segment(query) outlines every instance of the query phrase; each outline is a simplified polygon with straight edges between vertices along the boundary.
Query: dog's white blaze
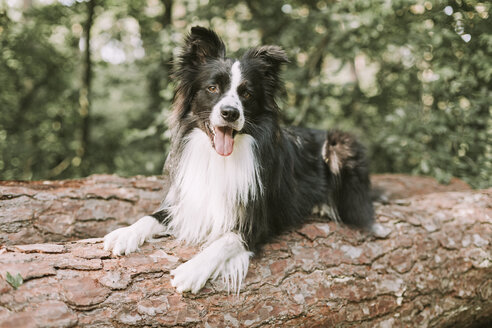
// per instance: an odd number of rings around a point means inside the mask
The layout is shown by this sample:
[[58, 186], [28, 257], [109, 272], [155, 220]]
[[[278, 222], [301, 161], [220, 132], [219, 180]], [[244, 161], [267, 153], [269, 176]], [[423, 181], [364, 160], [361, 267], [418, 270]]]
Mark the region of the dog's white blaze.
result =
[[240, 63], [241, 62], [237, 61], [232, 65], [231, 70], [231, 86], [229, 92], [228, 92], [231, 96], [236, 98], [239, 103], [239, 98], [237, 93], [237, 89], [241, 81], [242, 77], [240, 67]]
[[179, 239], [191, 243], [211, 242], [244, 223], [244, 209], [249, 200], [258, 196], [262, 191], [259, 176], [259, 168], [254, 156], [255, 140], [250, 135], [238, 134], [235, 138], [235, 148], [233, 153], [227, 157], [220, 156], [210, 145], [210, 140], [206, 133], [199, 129], [194, 129], [187, 138], [170, 191], [167, 196], [163, 206], [169, 210], [172, 219], [169, 224], [170, 232]]
[[234, 107], [238, 109], [240, 113], [239, 117], [235, 124], [234, 128], [237, 130], [241, 130], [243, 128], [245, 120], [244, 111], [241, 101], [237, 92], [237, 88], [241, 82], [242, 78], [240, 66], [240, 61], [235, 61], [231, 68], [231, 81], [229, 90], [225, 94], [224, 96], [213, 108], [210, 118], [212, 125], [217, 126], [222, 126], [226, 124], [220, 115], [221, 107], [225, 106], [229, 106]]

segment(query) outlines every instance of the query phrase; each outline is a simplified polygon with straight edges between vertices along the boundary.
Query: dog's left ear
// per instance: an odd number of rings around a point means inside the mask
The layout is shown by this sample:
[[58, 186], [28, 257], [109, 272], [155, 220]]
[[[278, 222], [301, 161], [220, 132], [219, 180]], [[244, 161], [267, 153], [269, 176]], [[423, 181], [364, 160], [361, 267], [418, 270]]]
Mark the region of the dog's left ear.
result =
[[205, 63], [208, 59], [221, 58], [225, 57], [225, 46], [223, 42], [213, 30], [199, 26], [191, 27], [191, 32], [187, 37], [184, 44], [182, 57], [183, 61], [183, 64], [190, 64], [199, 65]]
[[261, 60], [265, 64], [266, 64], [270, 71], [278, 73], [282, 65], [289, 62], [287, 55], [283, 49], [278, 46], [270, 45], [265, 45], [267, 46], [262, 46], [251, 49], [245, 54], [245, 58], [256, 58]]
[[259, 60], [261, 65], [261, 70], [264, 77], [262, 85], [267, 95], [266, 100], [269, 104], [267, 107], [278, 111], [278, 107], [275, 101], [277, 94], [284, 94], [285, 91], [284, 86], [280, 77], [280, 70], [282, 65], [289, 62], [287, 55], [279, 46], [265, 45], [267, 46], [262, 46], [251, 49], [246, 52], [243, 58], [247, 60]]

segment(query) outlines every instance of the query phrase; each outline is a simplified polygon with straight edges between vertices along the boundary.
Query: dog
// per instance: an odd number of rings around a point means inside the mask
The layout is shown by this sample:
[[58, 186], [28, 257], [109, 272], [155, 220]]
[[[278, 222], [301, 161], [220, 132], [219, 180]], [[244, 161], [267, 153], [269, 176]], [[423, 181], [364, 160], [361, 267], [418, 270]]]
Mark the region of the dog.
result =
[[213, 30], [194, 26], [186, 38], [173, 75], [176, 81], [173, 109], [169, 121], [172, 134], [170, 151], [163, 169], [171, 184], [163, 203], [156, 212], [140, 219], [131, 226], [117, 229], [104, 237], [104, 248], [116, 255], [128, 254], [137, 250], [139, 246], [156, 234], [168, 233], [185, 242], [202, 246], [201, 252], [172, 271], [171, 284], [179, 291], [197, 293], [209, 279], [223, 278], [229, 289], [238, 292], [247, 273], [251, 256], [273, 237], [290, 228], [301, 225], [314, 209], [323, 209], [332, 220], [368, 230], [373, 222], [373, 208], [371, 203], [368, 164], [363, 146], [350, 134], [338, 130], [325, 131], [293, 127], [281, 127], [279, 123], [279, 107], [276, 100], [283, 86], [280, 76], [281, 67], [289, 61], [286, 54], [279, 46], [262, 46], [250, 49], [238, 60], [227, 58], [224, 43]]

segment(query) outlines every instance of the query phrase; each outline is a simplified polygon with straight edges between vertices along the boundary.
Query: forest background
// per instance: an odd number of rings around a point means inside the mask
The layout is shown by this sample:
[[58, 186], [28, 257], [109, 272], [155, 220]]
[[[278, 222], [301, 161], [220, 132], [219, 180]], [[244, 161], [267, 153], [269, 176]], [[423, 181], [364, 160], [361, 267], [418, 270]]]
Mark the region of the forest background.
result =
[[369, 150], [372, 172], [394, 172], [430, 175], [445, 183], [455, 176], [463, 179], [476, 188], [492, 187], [492, 40], [491, 3], [471, 0], [395, 0], [373, 1], [361, 0], [269, 1], [247, 0], [130, 0], [126, 1], [106, 0], [0, 0], [0, 180], [60, 179], [81, 177], [96, 173], [115, 173], [123, 176], [160, 174], [169, 144], [169, 135], [166, 119], [170, 113], [174, 82], [169, 74], [179, 50], [179, 45], [191, 26], [200, 25], [213, 28], [224, 38], [230, 56], [240, 56], [247, 48], [261, 44], [277, 44], [285, 49], [291, 61], [282, 72], [287, 89], [280, 103], [283, 123], [325, 129], [339, 127], [358, 135]]

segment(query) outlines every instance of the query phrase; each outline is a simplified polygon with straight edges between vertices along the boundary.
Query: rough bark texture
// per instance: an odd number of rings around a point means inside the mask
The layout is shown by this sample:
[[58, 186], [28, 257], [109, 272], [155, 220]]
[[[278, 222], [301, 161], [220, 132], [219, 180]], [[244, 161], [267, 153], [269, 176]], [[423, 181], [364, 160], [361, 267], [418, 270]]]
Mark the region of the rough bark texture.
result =
[[[252, 260], [247, 278], [239, 295], [228, 295], [221, 282], [210, 283], [197, 295], [177, 294], [171, 286], [169, 271], [195, 254], [199, 249], [178, 244], [172, 237], [163, 237], [142, 247], [139, 253], [115, 258], [102, 249], [101, 239], [86, 240], [53, 244], [7, 245], [0, 247], [0, 327], [45, 327], [170, 326], [229, 327], [290, 326], [417, 327], [426, 326], [449, 327], [468, 327], [491, 324], [492, 314], [492, 189], [477, 191], [444, 191], [428, 194], [415, 186], [428, 180], [419, 177], [383, 176], [375, 179], [375, 185], [386, 183], [403, 186], [398, 193], [386, 191], [390, 203], [376, 205], [377, 223], [376, 234], [370, 235], [318, 219], [273, 241]], [[80, 227], [98, 220], [83, 221], [79, 218], [107, 218], [111, 212], [127, 211], [136, 217], [152, 209], [161, 200], [160, 180], [152, 178], [123, 179], [112, 176], [96, 176], [85, 180], [44, 183], [3, 183], [1, 200], [0, 217], [3, 223], [20, 212], [31, 210], [23, 224], [52, 225], [61, 216], [79, 215], [71, 224]], [[24, 283], [16, 290], [5, 280], [6, 272], [24, 277]], [[36, 209], [43, 209], [51, 215], [43, 221], [38, 221], [43, 212]], [[38, 234], [39, 238], [58, 236], [58, 233]], [[66, 224], [72, 239], [78, 234]], [[144, 210], [132, 208], [144, 205], [150, 207]], [[392, 201], [392, 195], [406, 198]], [[113, 219], [106, 227], [121, 220]], [[466, 184], [456, 189], [467, 189]], [[93, 207], [101, 208], [99, 213]]]
[[[13, 181], [0, 181], [0, 245], [28, 244], [46, 242], [72, 241], [84, 238], [101, 237], [114, 229], [134, 223], [139, 217], [153, 212], [159, 205], [167, 189], [166, 182], [162, 177], [135, 177], [127, 179], [112, 175], [94, 175], [88, 178], [77, 180], [25, 182]], [[387, 201], [417, 195], [443, 191], [461, 191], [470, 189], [469, 185], [455, 178], [449, 185], [440, 185], [434, 179], [427, 177], [416, 177], [404, 175], [387, 174], [372, 176], [373, 186], [382, 192], [382, 199]]]
[[0, 243], [9, 245], [47, 242], [70, 241], [83, 238], [101, 237], [118, 227], [126, 226], [136, 221], [139, 217], [153, 212], [159, 205], [163, 197], [165, 181], [158, 177], [136, 177], [127, 179], [112, 175], [94, 175], [89, 178], [78, 180], [24, 182], [12, 181], [0, 181]]

